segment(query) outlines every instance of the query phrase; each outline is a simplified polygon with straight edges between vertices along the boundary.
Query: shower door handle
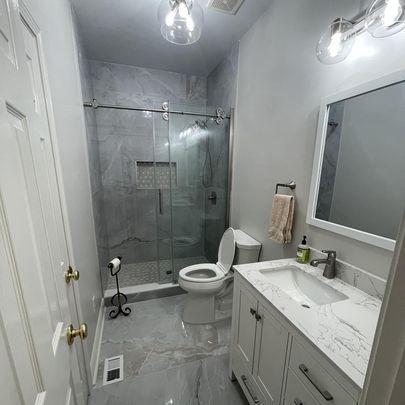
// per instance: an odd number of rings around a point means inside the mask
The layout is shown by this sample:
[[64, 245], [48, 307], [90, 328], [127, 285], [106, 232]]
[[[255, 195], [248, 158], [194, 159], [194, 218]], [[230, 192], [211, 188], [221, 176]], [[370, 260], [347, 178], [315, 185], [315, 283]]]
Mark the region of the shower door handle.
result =
[[163, 213], [163, 204], [162, 193], [162, 189], [159, 189], [159, 193], [158, 191], [159, 197], [159, 212], [161, 216]]

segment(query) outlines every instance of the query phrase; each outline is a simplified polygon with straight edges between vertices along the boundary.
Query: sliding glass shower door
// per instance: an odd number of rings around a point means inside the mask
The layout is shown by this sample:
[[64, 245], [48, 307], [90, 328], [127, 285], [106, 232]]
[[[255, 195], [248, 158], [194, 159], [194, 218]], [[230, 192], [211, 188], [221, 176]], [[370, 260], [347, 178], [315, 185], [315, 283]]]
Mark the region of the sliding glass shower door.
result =
[[106, 266], [109, 259], [116, 256], [122, 256], [122, 270], [120, 274], [120, 284], [124, 287], [153, 283], [169, 283], [177, 281], [179, 269], [189, 265], [204, 262], [216, 262], [219, 242], [226, 225], [229, 140], [229, 120], [225, 119], [218, 124], [215, 115], [207, 116], [206, 107], [188, 111], [190, 107], [170, 105], [169, 113], [165, 114], [159, 108], [144, 110], [100, 107], [95, 110], [95, 119], [97, 126], [97, 138], [90, 143], [90, 149], [98, 149], [98, 158], [91, 162], [91, 172], [99, 255], [104, 288], [114, 288], [114, 280], [108, 276]]
[[[192, 111], [190, 106], [171, 104], [170, 125], [170, 153], [172, 164], [172, 170], [176, 170], [175, 182], [172, 188], [172, 241], [174, 281], [178, 279], [178, 273], [181, 268], [194, 264], [205, 262], [216, 262], [219, 243], [227, 224], [228, 182], [229, 152], [229, 119], [217, 119], [215, 109], [194, 107]], [[181, 110], [184, 114], [175, 113]]]

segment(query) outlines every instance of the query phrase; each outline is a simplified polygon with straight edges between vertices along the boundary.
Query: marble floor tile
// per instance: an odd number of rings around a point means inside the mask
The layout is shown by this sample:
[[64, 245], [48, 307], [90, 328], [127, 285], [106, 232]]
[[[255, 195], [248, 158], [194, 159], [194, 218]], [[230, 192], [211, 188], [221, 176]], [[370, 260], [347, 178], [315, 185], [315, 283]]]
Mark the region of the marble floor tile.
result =
[[[89, 405], [233, 405], [248, 404], [237, 383], [230, 381], [228, 376], [230, 331], [231, 323], [230, 310], [217, 310], [217, 322], [205, 325], [190, 325], [182, 322], [181, 317], [186, 295], [180, 295], [129, 304], [132, 310], [130, 317], [122, 317], [112, 320], [106, 315], [102, 340], [97, 384], [90, 399]], [[102, 374], [105, 358], [120, 354], [124, 354], [124, 381], [102, 387]]]
[[202, 325], [191, 325], [183, 322], [181, 316], [186, 298], [185, 294], [133, 303], [128, 305], [132, 310], [130, 316], [111, 319], [106, 315], [100, 353], [100, 359], [97, 386], [102, 384], [102, 373], [105, 359], [120, 354], [124, 354], [124, 379], [131, 379], [137, 376], [157, 372], [190, 362], [228, 353], [230, 340], [231, 311], [217, 310], [217, 323]]
[[100, 388], [95, 390], [90, 398], [89, 405], [247, 405], [248, 403], [237, 382], [232, 382], [228, 376], [228, 370], [229, 354], [203, 359], [165, 370], [137, 377], [131, 381], [125, 381]]

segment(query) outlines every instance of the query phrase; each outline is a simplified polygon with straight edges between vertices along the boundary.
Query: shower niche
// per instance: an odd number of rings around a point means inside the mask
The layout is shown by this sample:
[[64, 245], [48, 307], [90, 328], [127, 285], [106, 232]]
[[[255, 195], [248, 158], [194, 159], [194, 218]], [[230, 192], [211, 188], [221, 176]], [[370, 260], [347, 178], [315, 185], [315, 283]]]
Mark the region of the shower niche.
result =
[[[93, 110], [97, 127], [97, 140], [99, 165], [91, 170], [94, 203], [99, 255], [104, 290], [114, 289], [113, 281], [103, 267], [111, 257], [123, 256], [120, 280], [122, 288], [150, 284], [176, 283], [179, 270], [185, 266], [205, 262], [215, 262], [220, 239], [227, 225], [230, 117], [218, 121], [215, 110], [205, 107], [172, 105], [165, 116], [158, 109], [115, 108], [99, 106]], [[214, 193], [217, 197], [214, 202], [211, 197]]]
[[136, 177], [137, 181], [137, 189], [170, 189], [176, 187], [177, 183], [177, 171], [175, 162], [164, 162], [142, 161], [138, 161], [136, 164], [137, 173]]

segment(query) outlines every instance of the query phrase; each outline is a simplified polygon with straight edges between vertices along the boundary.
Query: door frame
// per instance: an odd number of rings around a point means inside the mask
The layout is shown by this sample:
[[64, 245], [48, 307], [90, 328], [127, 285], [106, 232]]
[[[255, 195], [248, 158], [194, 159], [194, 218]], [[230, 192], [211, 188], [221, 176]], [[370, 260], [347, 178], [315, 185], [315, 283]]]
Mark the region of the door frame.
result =
[[397, 238], [389, 275], [378, 323], [363, 390], [359, 405], [397, 405], [402, 404], [405, 397], [405, 389], [404, 385], [405, 377], [405, 298], [404, 290], [405, 280], [405, 211], [404, 211]]

